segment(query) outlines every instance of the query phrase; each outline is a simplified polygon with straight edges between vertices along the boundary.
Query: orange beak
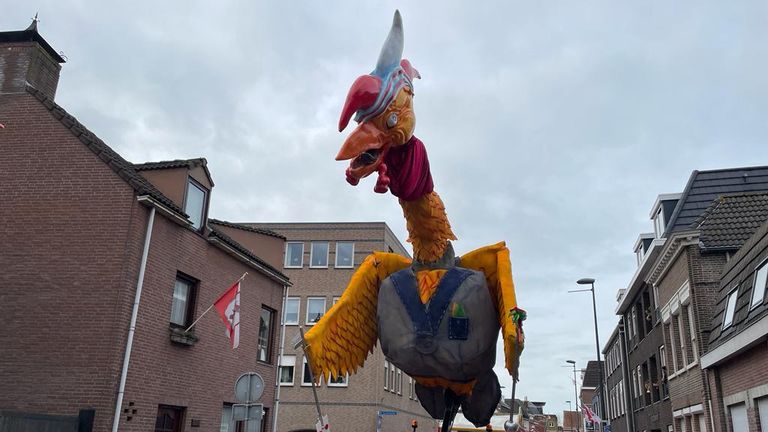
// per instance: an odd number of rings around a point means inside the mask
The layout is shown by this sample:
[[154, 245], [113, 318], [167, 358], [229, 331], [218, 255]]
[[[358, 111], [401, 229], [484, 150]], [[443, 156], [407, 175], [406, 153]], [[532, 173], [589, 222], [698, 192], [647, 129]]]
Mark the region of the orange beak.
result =
[[346, 139], [335, 159], [340, 161], [352, 159], [347, 174], [354, 178], [359, 179], [366, 177], [376, 170], [382, 162], [387, 150], [389, 147], [385, 134], [370, 122], [364, 122], [357, 127]]

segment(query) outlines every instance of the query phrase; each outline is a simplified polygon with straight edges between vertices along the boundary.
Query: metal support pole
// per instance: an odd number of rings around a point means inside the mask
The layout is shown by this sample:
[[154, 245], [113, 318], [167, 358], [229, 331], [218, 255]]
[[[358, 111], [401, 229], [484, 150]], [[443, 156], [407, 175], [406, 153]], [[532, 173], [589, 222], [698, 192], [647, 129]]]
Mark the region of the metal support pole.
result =
[[[596, 351], [599, 369], [599, 385], [597, 393], [600, 401], [600, 406], [601, 410], [600, 415], [602, 420], [605, 420], [606, 416], [606, 409], [604, 393], [604, 368], [601, 359], [601, 355], [599, 343], [598, 329], [594, 283], [593, 281], [591, 284], [591, 288], [593, 307], [595, 333]], [[601, 422], [600, 428], [600, 432], [603, 430], [603, 425]]]

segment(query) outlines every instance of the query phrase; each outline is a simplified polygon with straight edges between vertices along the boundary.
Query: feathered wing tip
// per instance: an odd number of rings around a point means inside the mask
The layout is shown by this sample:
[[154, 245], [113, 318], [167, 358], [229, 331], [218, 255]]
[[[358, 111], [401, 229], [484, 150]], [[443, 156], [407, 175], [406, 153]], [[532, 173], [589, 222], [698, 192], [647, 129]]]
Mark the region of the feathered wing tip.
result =
[[352, 277], [341, 298], [304, 336], [307, 343], [306, 351], [311, 361], [314, 376], [317, 382], [323, 376], [327, 381], [331, 378], [355, 373], [363, 364], [369, 353], [373, 351], [377, 340], [377, 297], [380, 282], [390, 274], [409, 266], [411, 261], [404, 257], [391, 253], [375, 252], [366, 258]]
[[460, 257], [460, 266], [480, 271], [484, 273], [488, 287], [497, 306], [498, 318], [504, 343], [505, 361], [505, 367], [513, 378], [518, 379], [520, 357], [525, 344], [520, 318], [515, 317], [515, 312], [523, 312], [518, 307], [512, 274], [510, 254], [504, 242], [484, 247], [468, 253]]
[[450, 240], [457, 240], [452, 230], [445, 211], [445, 206], [437, 193], [433, 191], [416, 200], [410, 201], [400, 200], [406, 222], [409, 235], [408, 241], [413, 244], [415, 260], [425, 263], [434, 262], [443, 256]]
[[373, 75], [383, 78], [395, 67], [399, 64], [402, 58], [404, 43], [404, 37], [402, 19], [398, 9], [396, 10], [393, 18], [393, 22], [387, 38], [382, 47]]

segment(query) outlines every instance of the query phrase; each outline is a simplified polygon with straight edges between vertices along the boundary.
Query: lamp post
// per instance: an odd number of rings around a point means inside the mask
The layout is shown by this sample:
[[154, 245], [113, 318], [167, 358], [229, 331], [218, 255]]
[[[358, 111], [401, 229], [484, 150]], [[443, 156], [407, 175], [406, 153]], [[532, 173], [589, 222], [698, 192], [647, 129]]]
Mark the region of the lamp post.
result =
[[577, 389], [576, 370], [576, 362], [572, 360], [566, 360], [566, 362], [572, 365], [573, 369], [573, 373], [574, 393], [575, 399], [574, 403], [576, 404], [577, 422], [576, 421], [577, 432], [580, 432], [581, 415], [580, 415]]
[[[580, 285], [588, 285], [592, 286], [588, 289], [570, 290], [569, 293], [576, 292], [582, 292], [591, 291], [592, 295], [593, 310], [595, 333], [596, 351], [599, 370], [599, 382], [597, 392], [600, 402], [600, 413], [601, 419], [606, 416], [606, 411], [605, 400], [603, 392], [604, 378], [603, 365], [601, 359], [598, 331], [594, 285], [595, 279], [593, 278], [582, 278], [575, 282]], [[603, 426], [601, 423], [600, 428], [601, 432], [602, 432]]]

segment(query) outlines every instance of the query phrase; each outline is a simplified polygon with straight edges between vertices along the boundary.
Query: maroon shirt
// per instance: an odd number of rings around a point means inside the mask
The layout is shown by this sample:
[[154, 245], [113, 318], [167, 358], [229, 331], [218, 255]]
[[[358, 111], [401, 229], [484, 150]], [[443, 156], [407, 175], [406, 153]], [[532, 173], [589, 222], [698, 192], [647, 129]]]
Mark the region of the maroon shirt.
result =
[[385, 156], [384, 161], [387, 166], [387, 174], [390, 178], [389, 188], [392, 194], [405, 201], [413, 201], [433, 191], [433, 185], [426, 148], [419, 139], [414, 136], [404, 145], [390, 148]]

